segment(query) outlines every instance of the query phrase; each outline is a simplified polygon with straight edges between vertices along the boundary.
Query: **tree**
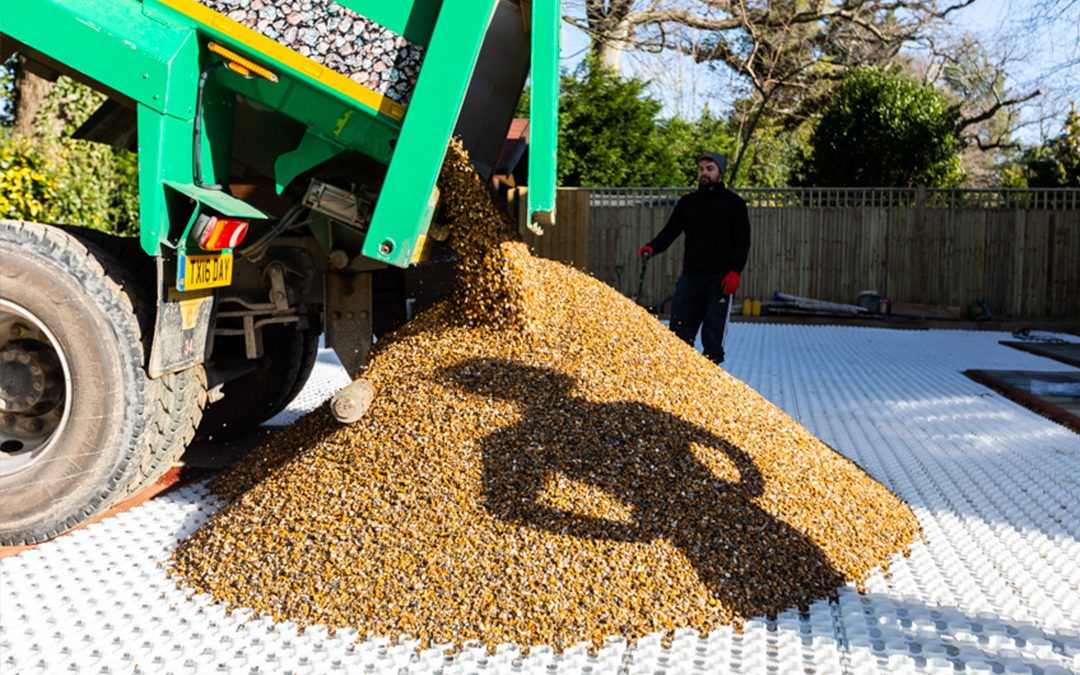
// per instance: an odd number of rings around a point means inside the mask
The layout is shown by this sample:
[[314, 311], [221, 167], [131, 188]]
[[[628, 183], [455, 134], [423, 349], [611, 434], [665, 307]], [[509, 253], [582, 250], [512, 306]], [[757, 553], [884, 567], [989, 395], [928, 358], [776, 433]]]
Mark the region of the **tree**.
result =
[[[621, 51], [628, 49], [647, 51], [673, 50], [739, 74], [746, 81], [754, 104], [739, 107], [739, 141], [731, 167], [732, 181], [736, 183], [762, 124], [775, 128], [772, 118], [790, 131], [803, 121], [815, 118], [830, 87], [850, 68], [890, 65], [898, 61], [901, 47], [929, 39], [954, 11], [973, 5], [977, 0], [698, 0], [586, 0], [577, 6], [585, 10], [565, 17], [590, 35], [593, 53], [602, 55], [605, 63], [618, 63]], [[1009, 143], [1008, 133], [993, 136], [985, 121], [1002, 119], [1000, 112], [1031, 98], [1035, 92], [1021, 97], [981, 99], [980, 105], [964, 107], [965, 120], [985, 133], [969, 135], [975, 146]], [[1078, 0], [1040, 0], [1055, 5], [1072, 4]]]
[[[758, 128], [756, 141], [746, 147], [739, 179], [740, 185], [748, 187], [773, 187], [789, 185], [799, 182], [809, 147], [809, 141], [813, 126], [811, 121], [803, 121], [794, 124], [784, 119], [765, 118]], [[737, 129], [738, 122], [745, 119], [745, 115], [736, 115], [731, 122], [732, 127]]]
[[12, 135], [30, 137], [38, 133], [39, 114], [45, 106], [55, 78], [50, 78], [25, 57], [18, 55], [10, 63], [10, 67], [13, 72], [13, 88]]
[[0, 136], [0, 217], [75, 224], [123, 234], [133, 233], [138, 226], [137, 156], [127, 151], [85, 141], [70, 139], [71, 135], [102, 102], [102, 95], [65, 77], [52, 81], [56, 76], [20, 57], [5, 62], [2, 86], [6, 101]]
[[820, 186], [873, 186], [908, 187], [920, 184], [937, 187], [954, 186], [962, 179], [958, 161], [960, 112], [933, 88], [903, 76], [895, 69], [888, 70], [868, 68], [855, 70], [848, 74], [831, 94], [811, 139], [811, 152], [807, 162], [806, 183]]
[[660, 121], [658, 127], [659, 144], [663, 151], [661, 158], [668, 164], [658, 166], [652, 184], [658, 186], [686, 186], [696, 184], [697, 174], [697, 158], [707, 151], [714, 151], [730, 155], [736, 144], [735, 139], [729, 130], [726, 119], [716, 117], [706, 108], [697, 119], [690, 121], [677, 117]]
[[726, 120], [713, 116], [706, 108], [698, 119], [690, 121], [677, 117], [659, 120], [660, 102], [646, 94], [648, 83], [636, 78], [626, 78], [602, 66], [596, 57], [588, 57], [575, 74], [563, 76], [559, 120], [559, 181], [564, 186], [645, 187], [687, 186], [696, 183], [696, 158], [706, 151], [731, 152], [735, 144]]
[[1034, 188], [1050, 188], [1061, 187], [1080, 188], [1080, 115], [1074, 105], [1066, 119], [1063, 133], [1045, 144], [1025, 150], [1020, 162], [1022, 179], [1021, 184]]
[[1077, 99], [1077, 83], [1080, 79], [1080, 0], [1035, 0], [1016, 4], [1018, 17], [1007, 36], [1024, 59], [1041, 64], [1038, 73], [1032, 75], [1043, 93], [1035, 105], [1027, 106], [1024, 117], [1027, 124], [1038, 128], [1044, 141], [1061, 130], [1060, 124], [1068, 116], [1071, 106]]
[[960, 110], [959, 137], [961, 144], [960, 161], [966, 176], [966, 184], [978, 187], [991, 187], [1001, 183], [1001, 169], [1021, 146], [1015, 137], [1020, 125], [1020, 105], [1041, 94], [1038, 90], [1014, 96], [1007, 73], [1017, 63], [1015, 54], [1004, 46], [988, 43], [970, 32], [957, 35], [936, 35], [927, 37], [924, 46], [926, 56], [914, 55], [905, 63], [905, 69], [924, 83], [938, 89]]
[[592, 57], [585, 61], [575, 74], [563, 76], [559, 118], [559, 157], [558, 168], [560, 185], [569, 186], [630, 186], [653, 185], [666, 177], [656, 175], [658, 168], [667, 165], [657, 133], [657, 117], [662, 104], [645, 94], [646, 83], [640, 80], [622, 77], [601, 65]]
[[[728, 68], [742, 76], [750, 86], [750, 94], [735, 106], [739, 142], [728, 180], [734, 185], [739, 179], [744, 162], [762, 126], [778, 127], [777, 121], [792, 121], [806, 116], [821, 88], [819, 83], [838, 77], [845, 67], [852, 65], [851, 54], [879, 61], [893, 54], [866, 48], [849, 49], [851, 32], [845, 36], [842, 27], [829, 28], [826, 23], [807, 23], [800, 20], [800, 12], [804, 4], [798, 0], [767, 3], [773, 18], [756, 23], [751, 8], [744, 4], [733, 7], [734, 13], [742, 19], [743, 29], [738, 32], [714, 32], [703, 43], [684, 45], [683, 50], [697, 60]], [[838, 59], [828, 56], [849, 52], [849, 59]]]
[[[568, 14], [563, 18], [588, 34], [592, 42], [591, 50], [608, 67], [618, 66], [621, 52], [628, 49], [656, 50], [674, 47], [685, 50], [687, 37], [692, 45], [699, 42], [693, 33], [729, 34], [735, 43], [750, 25], [766, 31], [795, 23], [809, 25], [826, 23], [836, 26], [844, 23], [857, 31], [867, 30], [875, 40], [888, 37], [875, 22], [884, 15], [892, 15], [897, 26], [902, 26], [909, 35], [961, 8], [973, 4], [977, 0], [954, 0], [950, 3], [939, 0], [803, 0], [799, 2], [779, 2], [775, 0], [580, 0], [566, 3]], [[1074, 0], [1046, 0], [1069, 2]]]
[[765, 119], [774, 118], [789, 130], [815, 116], [832, 85], [850, 69], [892, 63], [904, 45], [918, 39], [930, 27], [941, 21], [951, 12], [974, 1], [968, 0], [940, 7], [937, 1], [899, 3], [871, 1], [842, 2], [798, 0], [760, 0], [723, 3], [723, 11], [739, 21], [742, 28], [714, 31], [703, 41], [677, 47], [696, 59], [724, 66], [742, 75], [751, 86], [753, 105], [745, 106], [740, 117], [740, 146], [732, 168], [732, 183], [736, 181], [747, 151], [756, 140], [759, 127]]
[[[592, 39], [591, 52], [601, 67], [620, 73], [622, 52], [634, 45], [633, 37], [637, 24], [632, 22], [634, 0], [584, 0], [584, 26]], [[567, 17], [578, 26], [583, 25]]]

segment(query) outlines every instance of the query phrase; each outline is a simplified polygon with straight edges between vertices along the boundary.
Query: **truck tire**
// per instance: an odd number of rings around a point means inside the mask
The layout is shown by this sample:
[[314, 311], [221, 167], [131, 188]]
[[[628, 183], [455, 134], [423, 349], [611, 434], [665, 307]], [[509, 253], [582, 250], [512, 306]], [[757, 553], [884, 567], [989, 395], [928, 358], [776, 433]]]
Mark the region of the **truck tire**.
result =
[[[147, 401], [151, 420], [147, 430], [148, 435], [137, 461], [131, 464], [124, 488], [118, 498], [122, 499], [138, 492], [155, 481], [177, 463], [194, 438], [208, 399], [205, 368], [201, 364], [149, 381]], [[143, 252], [138, 237], [124, 237], [80, 227], [57, 226], [81, 241], [101, 264], [106, 275], [119, 286], [131, 304], [140, 328], [144, 355], [150, 353], [156, 318], [156, 269], [153, 258]]]
[[[263, 329], [263, 355], [255, 371], [224, 384], [221, 389], [222, 398], [207, 407], [197, 437], [206, 440], [226, 440], [240, 436], [282, 411], [296, 396], [305, 385], [312, 371], [319, 348], [319, 331], [312, 329], [298, 329], [291, 325], [269, 325]], [[215, 356], [222, 352], [238, 354], [241, 348], [236, 338], [230, 338], [233, 344], [215, 345]], [[313, 318], [308, 325], [319, 325]]]
[[0, 425], [0, 545], [41, 542], [77, 526], [106, 508], [125, 487], [152, 420], [147, 404], [151, 387], [143, 367], [142, 333], [129, 298], [85, 245], [59, 229], [33, 223], [0, 220], [0, 369], [4, 410]]
[[121, 498], [137, 493], [154, 482], [180, 461], [185, 451], [194, 439], [208, 401], [205, 370], [201, 364], [193, 367], [152, 380], [157, 389], [155, 393], [156, 407], [152, 414], [153, 418], [151, 430], [158, 440], [146, 443], [139, 461], [132, 466], [128, 484]]

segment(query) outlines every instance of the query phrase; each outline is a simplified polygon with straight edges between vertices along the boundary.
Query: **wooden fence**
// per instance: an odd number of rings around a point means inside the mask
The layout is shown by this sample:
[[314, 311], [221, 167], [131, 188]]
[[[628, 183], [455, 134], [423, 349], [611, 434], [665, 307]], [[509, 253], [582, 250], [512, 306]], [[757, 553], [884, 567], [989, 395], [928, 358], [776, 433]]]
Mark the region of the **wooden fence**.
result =
[[[845, 303], [853, 303], [861, 290], [875, 290], [897, 302], [957, 306], [985, 300], [994, 313], [1018, 317], [1080, 317], [1080, 190], [934, 190], [918, 189], [740, 189], [749, 206], [753, 242], [738, 297], [769, 299], [775, 291]], [[660, 231], [683, 189], [559, 189], [556, 226], [539, 237], [523, 230], [523, 236], [539, 255], [571, 263], [629, 295], [636, 292], [640, 269], [635, 250]], [[649, 264], [641, 302], [660, 307], [673, 291], [682, 264], [682, 237], [667, 251]]]

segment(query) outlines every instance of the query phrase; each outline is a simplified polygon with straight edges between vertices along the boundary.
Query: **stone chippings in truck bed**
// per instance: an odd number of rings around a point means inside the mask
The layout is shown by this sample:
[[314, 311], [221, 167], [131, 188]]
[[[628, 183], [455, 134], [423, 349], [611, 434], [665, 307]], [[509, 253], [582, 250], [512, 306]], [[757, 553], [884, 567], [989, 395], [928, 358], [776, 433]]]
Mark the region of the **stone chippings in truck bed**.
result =
[[912, 543], [920, 528], [909, 507], [742, 382], [715, 366], [615, 290], [567, 266], [534, 257], [516, 240], [455, 145], [441, 175], [443, 206], [465, 261], [456, 297], [421, 314], [380, 347], [366, 372], [378, 393], [367, 416], [351, 427], [338, 426], [323, 407], [280, 434], [210, 486], [233, 501], [179, 546], [172, 564], [186, 584], [226, 602], [297, 622], [359, 629], [361, 635], [412, 636], [430, 644], [547, 644], [559, 649], [617, 634], [631, 639], [684, 626], [702, 630], [805, 605], [849, 581], [859, 581]]
[[390, 30], [331, 0], [198, 0], [202, 4], [255, 31], [403, 105], [408, 105], [423, 57], [424, 49]]

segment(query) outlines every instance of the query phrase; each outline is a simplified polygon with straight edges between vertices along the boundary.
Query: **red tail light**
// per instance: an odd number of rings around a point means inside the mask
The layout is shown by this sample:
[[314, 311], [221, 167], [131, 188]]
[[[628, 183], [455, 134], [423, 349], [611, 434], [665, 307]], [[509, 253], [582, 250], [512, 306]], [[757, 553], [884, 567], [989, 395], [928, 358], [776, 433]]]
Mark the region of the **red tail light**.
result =
[[248, 230], [248, 222], [243, 220], [226, 218], [220, 218], [212, 216], [201, 216], [194, 229], [194, 233], [200, 247], [205, 250], [219, 250], [236, 248], [242, 241]]

